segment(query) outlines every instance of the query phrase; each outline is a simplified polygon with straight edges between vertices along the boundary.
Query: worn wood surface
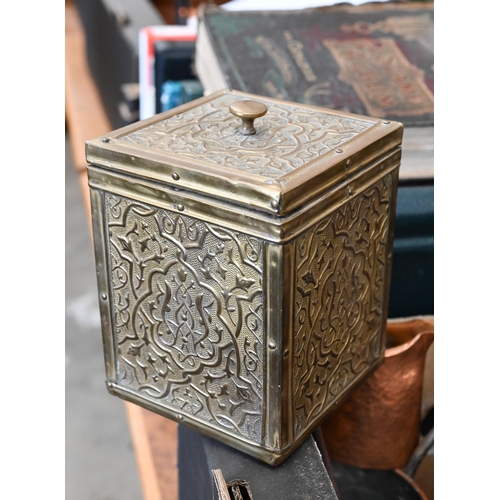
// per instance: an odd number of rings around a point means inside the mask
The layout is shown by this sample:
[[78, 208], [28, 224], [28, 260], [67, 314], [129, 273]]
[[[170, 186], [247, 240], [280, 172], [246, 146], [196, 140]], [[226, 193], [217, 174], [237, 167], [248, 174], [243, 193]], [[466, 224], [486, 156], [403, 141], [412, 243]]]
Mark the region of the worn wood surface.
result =
[[68, 1], [65, 6], [65, 91], [66, 121], [69, 132], [75, 167], [81, 172], [86, 170], [85, 150], [84, 145], [86, 141], [107, 133], [111, 130], [111, 125], [105, 113], [98, 90], [90, 74], [87, 63], [84, 32], [76, 8]]
[[144, 495], [144, 500], [178, 500], [177, 442], [177, 424], [174, 422], [131, 403], [125, 402], [130, 429], [137, 457], [138, 468]]

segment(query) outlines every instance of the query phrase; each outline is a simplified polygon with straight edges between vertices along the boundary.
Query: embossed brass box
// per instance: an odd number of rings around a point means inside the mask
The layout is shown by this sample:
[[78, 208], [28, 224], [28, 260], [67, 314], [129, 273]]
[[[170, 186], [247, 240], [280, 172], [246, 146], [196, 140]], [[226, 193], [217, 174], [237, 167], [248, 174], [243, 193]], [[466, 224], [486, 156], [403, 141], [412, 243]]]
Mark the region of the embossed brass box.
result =
[[[107, 381], [110, 392], [207, 434], [273, 465], [282, 462], [327, 414], [383, 359], [394, 217], [403, 128], [401, 124], [231, 91], [221, 91], [88, 142], [86, 146]], [[263, 102], [268, 112], [255, 119], [255, 134], [240, 122], [246, 113], [234, 103], [243, 99]]]

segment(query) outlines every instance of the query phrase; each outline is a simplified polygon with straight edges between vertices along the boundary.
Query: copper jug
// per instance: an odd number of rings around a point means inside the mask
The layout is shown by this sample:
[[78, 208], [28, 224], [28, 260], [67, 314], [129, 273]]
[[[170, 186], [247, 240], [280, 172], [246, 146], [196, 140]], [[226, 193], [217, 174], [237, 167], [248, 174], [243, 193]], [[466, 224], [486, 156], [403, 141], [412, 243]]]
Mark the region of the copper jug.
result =
[[356, 389], [341, 406], [324, 420], [321, 427], [323, 437], [330, 459], [350, 465], [367, 469], [400, 469], [406, 466], [419, 443], [421, 416], [422, 394], [426, 353], [434, 339], [434, 323], [420, 318], [408, 321], [388, 322], [386, 332], [386, 350], [383, 364]]

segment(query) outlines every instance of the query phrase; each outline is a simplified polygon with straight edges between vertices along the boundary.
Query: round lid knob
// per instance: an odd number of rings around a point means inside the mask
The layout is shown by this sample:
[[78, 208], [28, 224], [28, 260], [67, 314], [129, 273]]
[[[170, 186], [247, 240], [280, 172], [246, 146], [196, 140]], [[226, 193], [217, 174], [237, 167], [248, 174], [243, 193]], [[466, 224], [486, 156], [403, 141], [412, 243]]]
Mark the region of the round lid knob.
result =
[[261, 117], [266, 114], [267, 108], [263, 103], [251, 100], [240, 100], [231, 104], [230, 111], [233, 115], [242, 119], [242, 125], [238, 130], [244, 135], [252, 135], [256, 133], [253, 123], [255, 119]]

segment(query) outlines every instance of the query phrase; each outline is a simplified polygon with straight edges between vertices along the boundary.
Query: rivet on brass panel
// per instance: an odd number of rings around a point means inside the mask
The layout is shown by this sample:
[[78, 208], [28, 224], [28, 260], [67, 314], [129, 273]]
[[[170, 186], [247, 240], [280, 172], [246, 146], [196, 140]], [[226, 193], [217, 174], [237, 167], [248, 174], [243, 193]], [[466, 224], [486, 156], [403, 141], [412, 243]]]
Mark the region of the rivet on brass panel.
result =
[[99, 298], [109, 392], [205, 434], [269, 464], [277, 465], [289, 457], [331, 409], [336, 408], [383, 360], [388, 287], [382, 282], [389, 276], [402, 126], [394, 121], [382, 126], [381, 120], [227, 90], [106, 135], [107, 145], [98, 137], [86, 145], [97, 260]]

